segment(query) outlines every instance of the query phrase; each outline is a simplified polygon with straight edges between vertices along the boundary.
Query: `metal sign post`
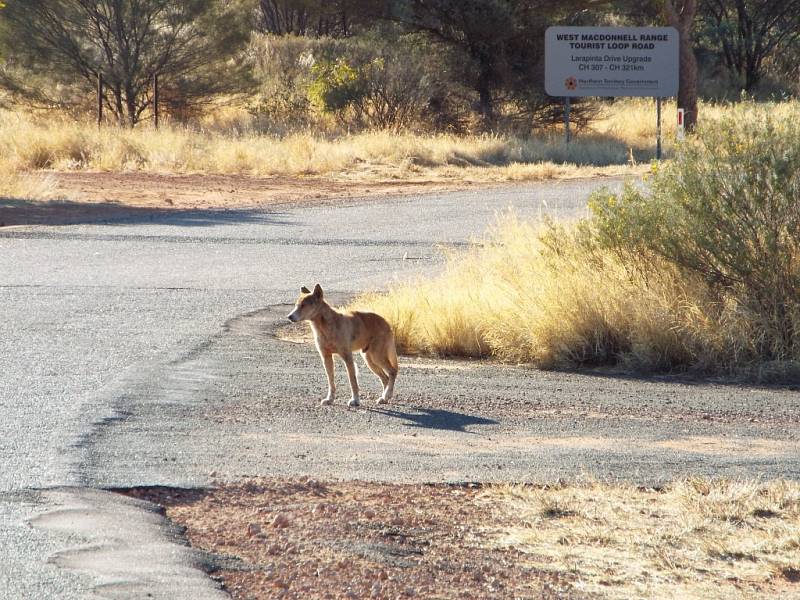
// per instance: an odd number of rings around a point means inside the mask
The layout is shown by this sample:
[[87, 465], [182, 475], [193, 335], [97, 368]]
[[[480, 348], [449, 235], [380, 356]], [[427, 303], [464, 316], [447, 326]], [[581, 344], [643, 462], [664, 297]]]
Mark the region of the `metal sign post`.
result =
[[570, 130], [570, 112], [571, 108], [570, 97], [568, 96], [564, 98], [564, 116], [565, 138], [565, 143], [569, 144], [571, 139]]
[[657, 136], [656, 155], [656, 159], [659, 160], [661, 159], [662, 151], [662, 142], [661, 119], [661, 98], [656, 96], [656, 104], [657, 126]]

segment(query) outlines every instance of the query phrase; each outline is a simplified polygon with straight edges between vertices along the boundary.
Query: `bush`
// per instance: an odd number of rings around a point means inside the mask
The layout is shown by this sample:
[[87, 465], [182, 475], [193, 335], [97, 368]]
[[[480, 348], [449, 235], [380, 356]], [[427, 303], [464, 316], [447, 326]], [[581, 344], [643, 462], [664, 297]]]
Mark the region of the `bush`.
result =
[[599, 242], [626, 256], [630, 265], [650, 271], [657, 257], [688, 273], [701, 276], [721, 304], [732, 303], [755, 324], [756, 351], [760, 360], [787, 360], [800, 358], [800, 123], [795, 119], [782, 119], [771, 114], [774, 107], [745, 104], [717, 120], [705, 122], [697, 134], [678, 148], [674, 161], [654, 169], [648, 190], [630, 183], [620, 195], [605, 192], [595, 195], [591, 202]]
[[465, 97], [463, 86], [452, 80], [450, 65], [456, 59], [447, 51], [433, 52], [428, 40], [418, 35], [402, 34], [389, 26], [354, 38], [339, 39], [325, 38], [314, 39], [286, 36], [256, 35], [251, 43], [248, 58], [260, 83], [258, 95], [250, 104], [250, 110], [258, 118], [260, 129], [289, 131], [313, 127], [318, 130], [348, 130], [378, 129], [397, 131], [401, 129], [461, 131], [466, 130], [469, 100]]
[[426, 72], [434, 61], [422, 60], [417, 42], [407, 36], [391, 36], [387, 38], [375, 36], [366, 36], [349, 44], [344, 54], [333, 60], [319, 59], [311, 68], [313, 81], [309, 87], [309, 96], [313, 104], [325, 112], [333, 114], [342, 125], [349, 124], [361, 128], [397, 130], [411, 127], [419, 122], [425, 108], [434, 94], [432, 79]]
[[678, 147], [675, 160], [653, 169], [648, 186], [630, 183], [620, 195], [604, 191], [590, 200], [594, 217], [575, 224], [539, 227], [510, 219], [479, 244], [451, 259], [446, 272], [436, 279], [397, 285], [386, 294], [365, 296], [355, 304], [384, 314], [397, 331], [398, 344], [407, 351], [495, 358], [547, 367], [617, 364], [639, 371], [690, 371], [762, 380], [797, 380], [800, 376], [800, 140], [800, 120], [791, 118], [793, 108], [747, 106], [730, 109], [729, 115], [704, 125], [697, 135]]

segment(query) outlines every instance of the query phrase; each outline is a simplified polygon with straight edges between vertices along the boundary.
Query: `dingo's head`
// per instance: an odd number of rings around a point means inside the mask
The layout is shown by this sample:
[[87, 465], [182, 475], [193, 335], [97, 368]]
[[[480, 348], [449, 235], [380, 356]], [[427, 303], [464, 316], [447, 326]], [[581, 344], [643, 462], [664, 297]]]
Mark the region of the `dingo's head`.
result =
[[288, 319], [293, 322], [313, 319], [317, 314], [323, 302], [323, 292], [320, 285], [316, 284], [313, 292], [309, 291], [304, 285], [301, 289], [301, 294], [297, 300], [293, 311], [288, 315]]

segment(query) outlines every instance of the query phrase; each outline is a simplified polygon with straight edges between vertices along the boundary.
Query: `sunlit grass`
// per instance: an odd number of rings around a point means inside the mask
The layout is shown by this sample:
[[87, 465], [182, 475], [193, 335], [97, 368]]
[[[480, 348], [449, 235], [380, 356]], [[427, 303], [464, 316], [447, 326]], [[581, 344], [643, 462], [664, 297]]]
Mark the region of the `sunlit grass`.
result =
[[635, 269], [616, 253], [591, 246], [575, 226], [549, 228], [508, 217], [492, 229], [483, 240], [477, 240], [467, 252], [451, 252], [446, 269], [439, 276], [395, 284], [383, 293], [370, 293], [357, 298], [350, 307], [376, 311], [392, 323], [400, 348], [409, 353], [497, 358], [504, 361], [528, 363], [543, 368], [616, 364], [642, 371], [683, 370], [764, 378], [782, 377], [781, 372], [767, 372], [774, 366], [759, 363], [757, 320], [733, 300], [716, 298], [701, 279], [684, 274], [662, 260], [646, 272]]
[[[604, 107], [599, 118], [567, 145], [558, 129], [530, 137], [499, 135], [457, 135], [372, 132], [334, 136], [308, 131], [279, 136], [258, 133], [242, 114], [227, 127], [217, 122], [205, 128], [167, 125], [156, 131], [144, 125], [133, 130], [111, 126], [102, 127], [51, 114], [35, 117], [22, 112], [0, 111], [0, 165], [7, 170], [26, 171], [42, 169], [119, 171], [138, 170], [172, 173], [202, 172], [262, 175], [315, 176], [353, 180], [412, 179], [492, 181], [519, 181], [552, 178], [630, 173], [630, 164], [647, 162], [653, 157], [655, 144], [655, 114], [652, 101], [626, 100]], [[674, 104], [664, 107], [664, 141], [668, 153], [671, 142]], [[701, 114], [710, 116], [726, 110], [723, 106], [703, 106]], [[800, 113], [795, 102], [786, 102], [778, 110], [794, 114]]]
[[531, 565], [540, 569], [574, 574], [576, 590], [602, 598], [700, 598], [712, 600], [736, 597], [759, 598], [796, 597], [800, 576], [800, 483], [782, 480], [764, 482], [696, 479], [675, 482], [662, 490], [643, 489], [629, 484], [590, 483], [541, 487], [506, 485], [488, 487], [482, 498], [492, 510], [492, 525], [486, 528], [496, 546], [514, 548], [529, 555]]

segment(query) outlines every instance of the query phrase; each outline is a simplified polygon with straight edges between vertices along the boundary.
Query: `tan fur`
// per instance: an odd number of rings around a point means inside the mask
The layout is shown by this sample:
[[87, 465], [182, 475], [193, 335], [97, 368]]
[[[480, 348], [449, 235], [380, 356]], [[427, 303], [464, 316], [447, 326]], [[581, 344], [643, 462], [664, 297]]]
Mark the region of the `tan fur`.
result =
[[338, 312], [324, 300], [322, 288], [317, 284], [312, 292], [303, 286], [301, 294], [288, 318], [294, 322], [305, 320], [309, 321], [313, 332], [317, 349], [323, 361], [328, 381], [328, 394], [321, 404], [332, 404], [335, 393], [333, 355], [340, 355], [347, 369], [352, 395], [349, 405], [356, 406], [360, 403], [356, 369], [352, 354], [360, 350], [369, 368], [380, 378], [384, 391], [378, 403], [384, 403], [391, 399], [399, 368], [394, 337], [390, 325], [378, 314], [367, 312]]

